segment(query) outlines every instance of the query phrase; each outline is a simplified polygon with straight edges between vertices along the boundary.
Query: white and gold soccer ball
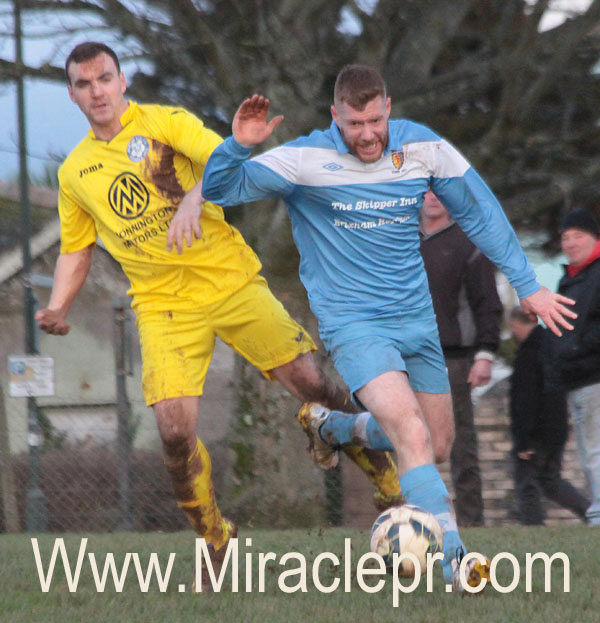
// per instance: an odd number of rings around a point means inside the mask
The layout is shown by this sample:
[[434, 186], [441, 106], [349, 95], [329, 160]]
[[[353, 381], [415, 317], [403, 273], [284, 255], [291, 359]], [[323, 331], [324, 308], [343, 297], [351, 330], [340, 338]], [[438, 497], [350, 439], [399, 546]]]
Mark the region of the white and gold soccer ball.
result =
[[[382, 557], [388, 570], [392, 571], [394, 554], [412, 553], [419, 562], [421, 574], [425, 573], [428, 553], [434, 554], [442, 551], [443, 543], [443, 535], [441, 527], [435, 517], [430, 513], [416, 506], [406, 505], [392, 507], [381, 513], [375, 521], [371, 530], [370, 541], [371, 551]], [[399, 575], [403, 577], [415, 577], [415, 566], [410, 557], [404, 557], [399, 567]]]

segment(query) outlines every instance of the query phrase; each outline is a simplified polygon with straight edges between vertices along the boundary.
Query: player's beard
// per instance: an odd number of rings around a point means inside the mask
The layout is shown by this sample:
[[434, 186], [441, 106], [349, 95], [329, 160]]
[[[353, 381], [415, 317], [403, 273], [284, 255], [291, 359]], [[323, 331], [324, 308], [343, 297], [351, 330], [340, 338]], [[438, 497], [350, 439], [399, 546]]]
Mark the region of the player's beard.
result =
[[[366, 163], [370, 163], [378, 161], [384, 153], [388, 140], [388, 135], [387, 131], [382, 135], [375, 135], [375, 140], [373, 141], [366, 142], [359, 139], [351, 141], [346, 137], [343, 131], [341, 133], [345, 143], [353, 154], [360, 160]], [[375, 149], [371, 150], [365, 147], [373, 142]]]

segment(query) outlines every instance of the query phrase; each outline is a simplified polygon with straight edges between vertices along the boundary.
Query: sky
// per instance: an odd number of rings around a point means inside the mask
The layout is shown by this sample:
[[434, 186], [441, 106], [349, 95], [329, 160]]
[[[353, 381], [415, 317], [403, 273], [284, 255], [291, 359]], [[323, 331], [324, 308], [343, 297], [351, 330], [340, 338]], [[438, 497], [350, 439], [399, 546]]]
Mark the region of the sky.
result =
[[[56, 166], [48, 154], [54, 153], [67, 154], [85, 134], [89, 127], [85, 118], [70, 100], [65, 86], [38, 80], [29, 80], [25, 84], [26, 136], [29, 157], [28, 164], [31, 177], [42, 176], [45, 165]], [[2, 125], [0, 133], [0, 180], [16, 180], [18, 173], [18, 145], [16, 95], [16, 87], [0, 89], [0, 114], [8, 123]]]

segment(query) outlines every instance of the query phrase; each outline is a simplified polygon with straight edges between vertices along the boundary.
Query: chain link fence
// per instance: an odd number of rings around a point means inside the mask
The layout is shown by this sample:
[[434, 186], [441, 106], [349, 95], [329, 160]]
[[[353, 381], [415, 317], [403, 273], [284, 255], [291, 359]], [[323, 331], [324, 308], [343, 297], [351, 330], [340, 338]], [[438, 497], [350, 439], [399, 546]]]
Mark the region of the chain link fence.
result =
[[[50, 398], [31, 399], [6, 397], [7, 409], [0, 427], [0, 531], [58, 532], [183, 530], [191, 528], [175, 502], [170, 477], [163, 463], [161, 443], [152, 410], [146, 407], [141, 396], [141, 365], [137, 335], [128, 302], [117, 301], [108, 312], [93, 309], [88, 322], [82, 310], [67, 339], [50, 338], [42, 344], [44, 353], [55, 357], [56, 394]], [[213, 481], [221, 510], [242, 524], [270, 527], [310, 526], [326, 522], [337, 524], [341, 521], [340, 483], [334, 481], [336, 517], [326, 512], [326, 490], [323, 472], [314, 465], [305, 449], [307, 441], [294, 416], [299, 404], [218, 340], [202, 397], [198, 433], [211, 455]], [[110, 330], [94, 319], [99, 315], [112, 318]], [[70, 343], [78, 343], [77, 353], [64, 346]]]
[[[178, 508], [173, 494], [169, 475], [163, 463], [159, 438], [152, 412], [142, 404], [139, 388], [139, 357], [134, 356], [137, 348], [135, 327], [127, 299], [115, 298], [112, 303], [112, 343], [105, 344], [104, 363], [82, 377], [78, 388], [83, 395], [91, 386], [100, 384], [103, 392], [112, 385], [112, 400], [100, 401], [96, 398], [72, 400], [73, 392], [58, 390], [53, 398], [22, 398], [6, 400], [0, 394], [0, 470], [0, 531], [32, 531], [65, 532], [136, 530], [179, 530], [189, 528], [185, 518]], [[223, 452], [210, 447], [216, 474], [222, 473]], [[85, 354], [75, 356], [85, 366]], [[65, 353], [63, 359], [72, 358], [73, 353]], [[113, 366], [108, 363], [112, 354]]]

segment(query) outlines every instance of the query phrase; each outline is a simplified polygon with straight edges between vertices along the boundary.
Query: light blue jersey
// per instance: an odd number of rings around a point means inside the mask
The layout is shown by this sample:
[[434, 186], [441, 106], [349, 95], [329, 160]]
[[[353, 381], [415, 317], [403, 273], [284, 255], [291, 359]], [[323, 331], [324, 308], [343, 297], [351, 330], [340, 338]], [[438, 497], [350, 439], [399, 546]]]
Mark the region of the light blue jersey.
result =
[[271, 197], [283, 197], [288, 207], [294, 238], [301, 257], [300, 277], [307, 291], [311, 307], [320, 322], [320, 332], [324, 337], [359, 320], [382, 318], [417, 312], [432, 305], [425, 270], [419, 250], [418, 218], [425, 192], [431, 188], [472, 241], [503, 271], [521, 298], [533, 294], [540, 286], [501, 207], [491, 191], [460, 153], [428, 128], [406, 120], [389, 121], [389, 144], [378, 162], [364, 163], [350, 153], [334, 121], [326, 131], [315, 131], [249, 160], [251, 151], [230, 138], [216, 148], [208, 162], [203, 177], [203, 197], [220, 205], [229, 206]]
[[[406, 371], [413, 390], [430, 393], [448, 393], [449, 387], [424, 267], [419, 250], [418, 217], [426, 191], [431, 188], [472, 241], [504, 272], [521, 297], [529, 296], [540, 289], [535, 276], [496, 198], [469, 164], [453, 147], [425, 127], [405, 120], [390, 121], [388, 147], [376, 163], [364, 163], [349, 152], [335, 123], [326, 131], [317, 131], [248, 160], [251, 151], [230, 138], [215, 149], [208, 162], [203, 177], [203, 196], [220, 205], [231, 205], [271, 197], [284, 197], [288, 207], [294, 238], [301, 257], [300, 276], [307, 290], [312, 309], [319, 320], [319, 332], [341, 376], [353, 394], [386, 371]], [[399, 479], [405, 500], [434, 514], [444, 533], [444, 558], [442, 566], [446, 584], [453, 587], [458, 553], [466, 550], [459, 536], [448, 491], [434, 464], [414, 466]]]

